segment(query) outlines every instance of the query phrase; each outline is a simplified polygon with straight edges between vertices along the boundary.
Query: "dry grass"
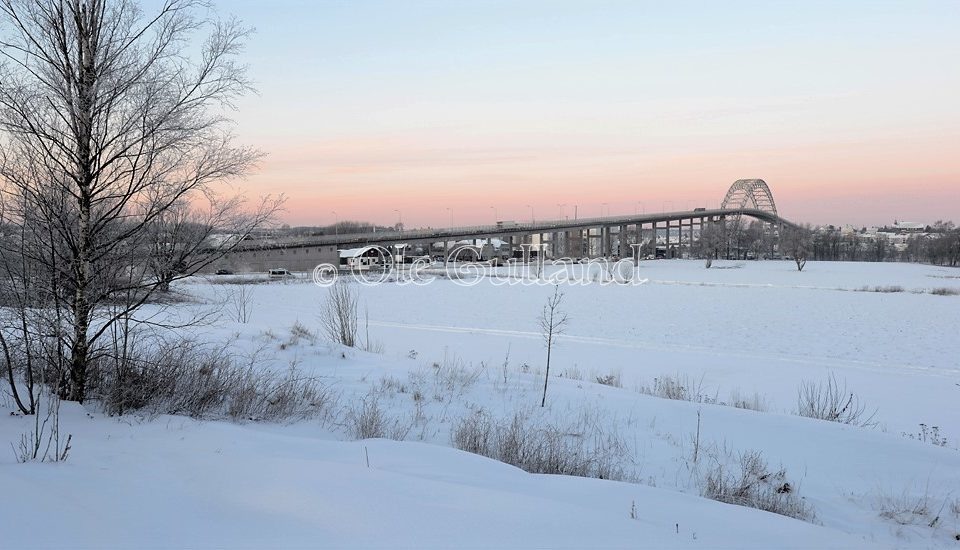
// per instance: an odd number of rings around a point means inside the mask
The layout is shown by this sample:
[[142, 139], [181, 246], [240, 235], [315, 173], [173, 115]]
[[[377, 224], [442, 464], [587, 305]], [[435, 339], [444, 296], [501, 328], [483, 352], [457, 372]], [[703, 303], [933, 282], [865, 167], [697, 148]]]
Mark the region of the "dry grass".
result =
[[931, 290], [930, 294], [934, 295], [943, 296], [955, 296], [960, 295], [960, 289], [956, 288], [948, 287], [939, 287]]
[[809, 521], [814, 518], [814, 510], [797, 493], [797, 488], [786, 479], [785, 469], [771, 470], [759, 451], [750, 451], [739, 454], [733, 466], [727, 466], [719, 460], [714, 468], [706, 475], [701, 492], [704, 497], [723, 502], [762, 510], [798, 519]]
[[609, 433], [599, 427], [600, 423], [588, 411], [581, 411], [579, 417], [567, 424], [559, 425], [537, 416], [536, 410], [517, 411], [511, 417], [497, 418], [481, 409], [457, 421], [451, 433], [452, 442], [456, 448], [498, 460], [518, 467], [528, 472], [619, 480], [633, 480], [628, 466], [634, 462], [625, 442], [615, 431]]
[[654, 379], [651, 386], [641, 386], [637, 388], [640, 393], [673, 400], [688, 401], [700, 403], [716, 403], [716, 398], [706, 395], [703, 391], [703, 376], [698, 380], [686, 375], [664, 375]]
[[190, 339], [179, 338], [147, 344], [136, 342], [123, 354], [102, 354], [90, 367], [90, 396], [99, 401], [107, 413], [117, 415], [135, 411], [157, 414], [179, 414], [199, 418], [228, 418], [237, 420], [282, 421], [327, 415], [336, 399], [334, 393], [317, 378], [304, 375], [292, 365], [285, 373], [258, 366], [253, 358], [242, 364], [229, 354], [227, 346], [216, 347], [202, 344]]
[[905, 291], [904, 287], [897, 285], [889, 285], [885, 286], [864, 286], [856, 290], [862, 292], [889, 293], [901, 293]]
[[372, 391], [356, 406], [347, 410], [345, 415], [346, 425], [349, 432], [355, 439], [362, 439], [383, 438], [401, 441], [405, 439], [412, 428], [413, 422], [405, 422], [398, 418], [391, 417], [380, 407], [378, 395]]

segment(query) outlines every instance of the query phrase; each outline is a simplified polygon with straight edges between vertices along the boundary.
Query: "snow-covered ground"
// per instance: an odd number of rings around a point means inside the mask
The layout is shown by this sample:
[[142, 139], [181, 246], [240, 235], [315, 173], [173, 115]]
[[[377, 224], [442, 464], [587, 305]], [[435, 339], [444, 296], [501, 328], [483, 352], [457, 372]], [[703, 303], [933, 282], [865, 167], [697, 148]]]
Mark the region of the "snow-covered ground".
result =
[[[637, 272], [648, 284], [563, 286], [569, 325], [554, 349], [546, 408], [539, 408], [545, 353], [536, 320], [552, 286], [463, 284], [441, 279], [426, 285], [356, 286], [361, 302], [361, 335], [382, 347], [379, 355], [290, 335], [295, 322], [317, 331], [317, 314], [328, 291], [305, 282], [251, 285], [252, 317], [244, 324], [228, 317], [192, 330], [210, 341], [227, 341], [236, 355], [258, 352], [264, 363], [321, 377], [340, 398], [326, 416], [289, 425], [193, 420], [177, 416], [105, 418], [93, 405], [64, 404], [61, 432], [73, 434], [71, 457], [63, 464], [15, 464], [13, 452], [0, 456], [0, 547], [314, 546], [319, 547], [818, 547], [922, 547], [955, 545], [960, 524], [960, 297], [920, 293], [935, 287], [960, 288], [960, 270], [905, 264], [809, 263], [801, 274], [788, 262], [720, 262], [707, 271], [701, 262], [644, 261]], [[508, 465], [451, 448], [453, 431], [464, 419], [478, 414], [558, 427], [569, 437], [595, 442], [612, 438], [622, 445], [613, 453], [630, 482], [530, 474]], [[749, 451], [759, 451], [774, 471], [782, 467], [795, 493], [815, 514], [805, 522], [699, 497], [707, 473]], [[861, 428], [794, 416], [798, 387], [804, 380], [821, 381], [832, 374], [876, 414], [876, 428]], [[178, 306], [178, 313], [201, 312], [230, 297], [237, 287], [200, 280], [182, 286], [197, 302]], [[391, 432], [406, 441], [351, 440], [358, 410], [374, 404]], [[695, 385], [706, 403], [660, 399], [637, 391], [667, 375]], [[6, 414], [0, 421], [0, 443], [17, 441], [32, 420]], [[946, 448], [908, 438], [922, 423], [940, 428]], [[764, 401], [766, 413], [708, 403], [730, 402], [732, 392]], [[623, 388], [594, 383], [597, 376], [619, 374]], [[900, 286], [905, 292], [863, 292], [861, 288]]]

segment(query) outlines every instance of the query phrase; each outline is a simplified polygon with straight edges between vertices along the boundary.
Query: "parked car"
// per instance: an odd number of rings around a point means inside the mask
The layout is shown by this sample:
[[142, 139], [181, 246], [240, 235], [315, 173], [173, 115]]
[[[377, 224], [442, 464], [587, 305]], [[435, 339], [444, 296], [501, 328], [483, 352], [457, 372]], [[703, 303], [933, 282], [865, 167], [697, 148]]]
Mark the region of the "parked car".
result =
[[226, 269], [219, 269], [214, 273], [217, 275], [231, 275], [234, 273], [230, 270]]
[[268, 276], [271, 278], [283, 278], [292, 277], [292, 273], [285, 268], [275, 268], [268, 271]]

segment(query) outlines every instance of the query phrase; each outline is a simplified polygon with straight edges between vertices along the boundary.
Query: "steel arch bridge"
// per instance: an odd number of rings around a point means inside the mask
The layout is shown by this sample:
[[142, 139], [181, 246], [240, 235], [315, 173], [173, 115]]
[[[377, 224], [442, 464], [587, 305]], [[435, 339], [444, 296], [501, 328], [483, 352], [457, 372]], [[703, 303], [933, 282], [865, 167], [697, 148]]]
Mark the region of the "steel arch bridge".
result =
[[800, 226], [780, 216], [768, 184], [763, 179], [740, 179], [730, 186], [719, 207], [667, 212], [639, 213], [590, 218], [531, 220], [527, 222], [497, 222], [491, 225], [385, 231], [367, 233], [280, 237], [270, 236], [247, 240], [237, 246], [223, 262], [210, 263], [210, 270], [221, 268], [243, 271], [264, 271], [278, 266], [293, 270], [310, 270], [319, 262], [339, 263], [341, 250], [374, 245], [383, 246], [425, 246], [432, 250], [438, 244], [442, 245], [446, 257], [449, 245], [469, 241], [497, 239], [505, 242], [511, 251], [536, 241], [549, 247], [548, 256], [592, 257], [609, 256], [615, 253], [633, 255], [631, 246], [645, 242], [675, 243], [677, 249], [690, 248], [696, 231], [710, 224], [733, 222], [737, 224], [746, 216], [769, 225], [769, 230], [776, 232]]
[[779, 217], [774, 199], [767, 183], [761, 179], [740, 179], [733, 183], [727, 192], [720, 206], [722, 210], [730, 209], [739, 210], [751, 208], [771, 214], [775, 217]]

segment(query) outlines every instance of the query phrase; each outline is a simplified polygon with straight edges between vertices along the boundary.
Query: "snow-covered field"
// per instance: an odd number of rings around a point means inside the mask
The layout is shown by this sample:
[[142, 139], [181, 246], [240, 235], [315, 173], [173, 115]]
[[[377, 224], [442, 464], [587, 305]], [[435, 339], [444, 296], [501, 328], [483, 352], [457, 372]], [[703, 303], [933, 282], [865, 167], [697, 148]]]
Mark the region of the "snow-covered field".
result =
[[[228, 341], [237, 356], [254, 354], [265, 364], [321, 377], [339, 398], [324, 416], [288, 425], [194, 420], [175, 416], [107, 418], [92, 405], [63, 404], [61, 432], [73, 434], [71, 457], [63, 464], [15, 464], [14, 453], [0, 454], [0, 547], [561, 547], [588, 548], [625, 547], [955, 547], [960, 526], [960, 297], [924, 293], [937, 287], [960, 288], [960, 270], [905, 264], [811, 263], [799, 274], [791, 262], [719, 262], [707, 271], [702, 262], [649, 261], [637, 269], [646, 284], [561, 286], [570, 322], [553, 351], [547, 407], [540, 409], [545, 353], [536, 318], [553, 287], [436, 280], [426, 285], [356, 285], [361, 304], [361, 339], [374, 342], [380, 354], [338, 347], [320, 338], [293, 338], [290, 328], [297, 322], [318, 331], [318, 311], [328, 291], [305, 282], [250, 285], [252, 312], [247, 324], [229, 317], [229, 303], [239, 287], [201, 278], [181, 286], [196, 302], [177, 306], [175, 313], [203, 312], [227, 302], [217, 321], [190, 330], [211, 341]], [[551, 426], [591, 447], [615, 438], [619, 445], [611, 454], [629, 482], [536, 474], [452, 448], [452, 432], [471, 416]], [[782, 467], [795, 495], [814, 512], [808, 522], [699, 497], [706, 477], [720, 465], [731, 469], [742, 452], [759, 451], [774, 472]], [[832, 374], [875, 414], [876, 427], [862, 428], [795, 416], [798, 389], [803, 381], [824, 381]], [[405, 440], [351, 440], [362, 407], [376, 407], [391, 435]], [[669, 400], [641, 393], [666, 376], [684, 381], [700, 402]], [[32, 420], [5, 414], [0, 421], [0, 444], [17, 441]], [[946, 447], [912, 439], [922, 424], [938, 427]], [[736, 395], [763, 403], [763, 412], [724, 406]], [[597, 384], [597, 376], [619, 375], [621, 388]], [[899, 285], [903, 292], [861, 291]]]

